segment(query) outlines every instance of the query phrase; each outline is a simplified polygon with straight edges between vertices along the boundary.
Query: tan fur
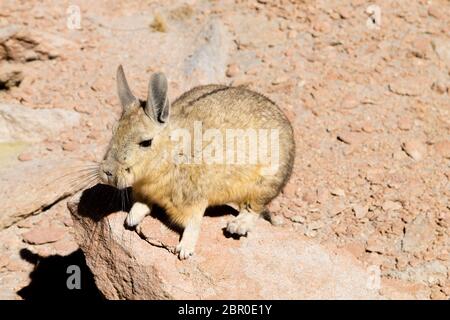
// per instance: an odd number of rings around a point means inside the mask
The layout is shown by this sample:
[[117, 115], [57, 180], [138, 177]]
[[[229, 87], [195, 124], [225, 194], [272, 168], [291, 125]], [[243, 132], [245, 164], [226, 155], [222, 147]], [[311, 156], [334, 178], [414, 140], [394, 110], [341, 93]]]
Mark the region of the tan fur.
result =
[[[285, 116], [275, 104], [264, 96], [246, 89], [216, 85], [208, 85], [194, 88], [176, 99], [171, 106], [169, 119], [166, 125], [162, 126], [146, 115], [143, 108], [144, 102], [137, 102], [125, 109], [116, 129], [102, 167], [114, 172], [115, 186], [122, 187], [132, 186], [134, 201], [158, 205], [164, 209], [173, 222], [184, 227], [189, 223], [194, 208], [199, 204], [209, 206], [236, 203], [240, 209], [251, 208], [252, 212], [261, 213], [269, 202], [276, 197], [289, 178], [293, 165], [295, 149], [292, 128]], [[279, 169], [275, 175], [265, 175], [260, 164], [227, 165], [223, 164], [178, 164], [170, 159], [175, 143], [171, 138], [172, 131], [179, 128], [188, 129], [193, 137], [193, 121], [201, 121], [203, 131], [209, 128], [219, 129], [225, 137], [225, 129], [250, 128], [278, 129], [280, 133], [279, 139], [280, 149]], [[153, 138], [152, 145], [148, 150], [143, 150], [137, 145], [144, 137]], [[130, 168], [130, 173], [126, 173], [126, 168]]]
[[[158, 171], [151, 168], [143, 178], [138, 180], [133, 186], [133, 192], [136, 198], [157, 204], [166, 209], [169, 216], [174, 222], [184, 225], [188, 218], [185, 214], [184, 207], [206, 198], [210, 206], [234, 202], [242, 205], [249, 204], [258, 211], [262, 210], [264, 206], [278, 194], [291, 170], [294, 150], [291, 127], [277, 107], [267, 99], [253, 92], [244, 89], [210, 85], [196, 88], [183, 95], [172, 104], [170, 122], [168, 130], [176, 128], [192, 128], [192, 119], [202, 120], [203, 129], [212, 128], [242, 128], [277, 127], [282, 129], [281, 148], [281, 158], [285, 157], [278, 175], [265, 179], [261, 176], [257, 166], [196, 165], [192, 164], [175, 165], [169, 162], [165, 164]], [[167, 148], [172, 143], [166, 138], [160, 145]], [[255, 117], [248, 117], [249, 113]]]

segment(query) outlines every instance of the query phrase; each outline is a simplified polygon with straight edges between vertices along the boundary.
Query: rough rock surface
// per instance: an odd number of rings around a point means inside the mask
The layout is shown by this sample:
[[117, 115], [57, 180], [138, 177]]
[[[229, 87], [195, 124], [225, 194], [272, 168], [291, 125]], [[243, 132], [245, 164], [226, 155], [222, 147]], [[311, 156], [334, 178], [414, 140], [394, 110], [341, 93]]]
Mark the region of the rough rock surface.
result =
[[199, 78], [195, 80], [204, 83], [216, 83], [222, 81], [225, 72], [231, 44], [231, 40], [229, 35], [223, 24], [216, 20], [212, 20], [204, 26], [204, 27], [195, 38], [195, 51], [187, 57], [184, 63], [184, 71], [187, 79], [194, 77]]
[[53, 137], [58, 134], [63, 130], [78, 125], [80, 121], [80, 115], [73, 111], [54, 108], [50, 109], [34, 109], [24, 106], [16, 104], [10, 104], [0, 103], [0, 142], [12, 142], [17, 141], [34, 142]]
[[70, 172], [80, 164], [80, 161], [68, 159], [62, 161], [61, 159], [37, 159], [33, 161], [22, 162], [13, 168], [5, 167], [0, 170], [0, 175], [1, 179], [0, 183], [2, 208], [2, 213], [0, 216], [0, 229], [6, 228], [30, 215], [37, 214], [61, 199], [71, 194], [77, 190], [77, 184], [70, 176]]
[[[369, 268], [364, 268], [355, 258], [341, 250], [335, 251], [306, 239], [291, 229], [272, 226], [260, 218], [254, 231], [250, 235], [239, 240], [224, 236], [223, 231], [230, 216], [205, 216], [195, 257], [187, 261], [180, 261], [171, 252], [178, 242], [179, 234], [169, 228], [160, 220], [154, 216], [147, 217], [135, 232], [124, 228], [125, 212], [113, 212], [121, 205], [109, 202], [109, 211], [106, 199], [110, 199], [112, 188], [99, 185], [86, 191], [78, 198], [73, 199], [68, 205], [72, 214], [77, 241], [86, 255], [87, 263], [95, 276], [96, 284], [105, 296], [111, 299], [378, 299], [390, 297], [394, 292], [401, 297], [415, 297], [413, 292], [407, 293], [382, 283], [380, 275]], [[393, 291], [384, 297], [380, 292], [388, 292]]]
[[2, 50], [2, 54], [1, 59], [23, 62], [37, 60], [53, 59], [59, 57], [66, 50], [75, 48], [77, 44], [57, 35], [40, 30], [36, 30], [25, 28], [21, 28], [16, 25], [9, 25], [5, 27], [0, 27], [0, 47]]
[[22, 235], [25, 242], [27, 243], [39, 245], [41, 244], [50, 243], [56, 242], [64, 237], [65, 233], [65, 230], [61, 228], [41, 227], [30, 230]]
[[21, 65], [17, 65], [8, 63], [1, 63], [0, 66], [0, 88], [8, 89], [12, 87], [18, 86], [20, 84], [24, 77]]

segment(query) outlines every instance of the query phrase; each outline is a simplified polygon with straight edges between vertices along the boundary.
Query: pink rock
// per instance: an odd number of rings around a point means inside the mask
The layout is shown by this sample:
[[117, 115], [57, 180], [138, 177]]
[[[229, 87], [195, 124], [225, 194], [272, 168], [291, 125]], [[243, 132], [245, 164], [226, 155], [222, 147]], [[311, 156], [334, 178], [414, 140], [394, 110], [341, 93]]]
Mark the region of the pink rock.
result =
[[359, 105], [359, 101], [354, 94], [350, 93], [346, 95], [345, 95], [341, 102], [341, 108], [346, 109], [353, 109]]
[[432, 91], [433, 90], [440, 94], [444, 94], [446, 93], [448, 89], [447, 90], [447, 85], [440, 81], [434, 81], [431, 87]]
[[448, 140], [444, 141], [441, 141], [433, 145], [437, 153], [443, 157], [446, 158], [450, 158], [450, 141]]
[[370, 252], [385, 253], [386, 249], [386, 245], [383, 240], [382, 236], [379, 234], [372, 234], [367, 241], [366, 250]]
[[425, 251], [428, 247], [433, 242], [434, 236], [434, 228], [431, 220], [425, 213], [421, 213], [411, 222], [406, 225], [405, 230], [405, 234], [402, 243], [402, 249], [407, 252], [414, 253]]
[[0, 65], [0, 87], [8, 88], [17, 87], [21, 83], [24, 78], [23, 69], [20, 65], [11, 64], [7, 63], [3, 63], [1, 64]]
[[21, 221], [16, 224], [17, 227], [22, 228], [30, 228], [34, 226], [34, 223], [29, 219], [25, 219]]
[[372, 124], [369, 122], [367, 121], [362, 123], [361, 128], [364, 132], [369, 133], [371, 133], [375, 131], [376, 130]]
[[340, 188], [335, 188], [331, 190], [330, 189], [330, 193], [335, 196], [344, 197], [346, 196], [344, 195], [346, 195], [344, 190]]
[[355, 243], [350, 243], [344, 246], [343, 249], [347, 250], [349, 252], [354, 256], [357, 258], [361, 256], [361, 255], [365, 253], [365, 243], [359, 242], [353, 242]]
[[368, 169], [367, 169], [365, 177], [367, 180], [373, 184], [382, 184], [384, 181], [385, 183], [385, 173], [383, 169], [381, 168], [370, 168]]
[[295, 223], [299, 223], [302, 224], [306, 222], [306, 218], [304, 216], [298, 215], [294, 215], [296, 216], [290, 217], [290, 220]]
[[400, 77], [395, 80], [389, 84], [389, 90], [395, 94], [403, 96], [420, 96], [423, 92], [426, 85], [427, 81], [422, 79], [408, 78], [402, 78]]
[[76, 143], [72, 141], [67, 141], [62, 144], [62, 149], [65, 151], [73, 151], [77, 149], [78, 147]]
[[[17, 61], [24, 62], [30, 59], [38, 59], [42, 60], [53, 59], [62, 55], [68, 50], [76, 50], [78, 46], [73, 42], [67, 39], [61, 37], [55, 34], [49, 33], [39, 30], [23, 28], [12, 25], [8, 27], [11, 32], [9, 32], [7, 39], [1, 39], [8, 54], [8, 59]], [[3, 31], [7, 28], [1, 28], [0, 31]]]
[[29, 161], [33, 159], [33, 157], [31, 153], [25, 152], [23, 153], [22, 153], [18, 156], [18, 160], [23, 161]]
[[3, 255], [1, 256], [0, 257], [0, 270], [4, 267], [5, 267], [10, 263], [10, 259], [7, 257]]
[[58, 241], [52, 244], [52, 247], [56, 250], [58, 254], [63, 255], [67, 255], [75, 251], [79, 248], [77, 243], [73, 240], [66, 240], [62, 239], [64, 240]]
[[435, 18], [439, 20], [443, 18], [445, 16], [441, 6], [440, 6], [436, 4], [433, 4], [428, 7], [428, 15]]
[[287, 34], [287, 38], [289, 39], [293, 39], [297, 37], [297, 32], [294, 30], [290, 30]]
[[359, 204], [353, 204], [352, 207], [354, 213], [356, 218], [360, 219], [361, 218], [365, 217], [367, 213], [368, 209], [368, 207], [367, 206], [363, 206]]
[[26, 263], [23, 262], [25, 261], [21, 261], [13, 260], [11, 259], [9, 263], [6, 265], [6, 269], [11, 272], [22, 272], [26, 270]]
[[321, 187], [317, 189], [317, 201], [322, 204], [328, 203], [327, 202], [330, 194], [328, 190], [324, 188]]
[[283, 75], [277, 77], [273, 80], [272, 81], [271, 83], [274, 85], [278, 85], [284, 83], [288, 81], [288, 77]]
[[246, 72], [247, 75], [257, 75], [258, 73], [259, 72], [260, 72], [261, 67], [257, 66], [249, 68]]
[[97, 140], [101, 139], [102, 135], [101, 132], [97, 131], [92, 131], [87, 135], [87, 139], [88, 138], [92, 140]]
[[413, 122], [411, 118], [407, 116], [403, 116], [399, 118], [398, 123], [398, 128], [401, 130], [406, 130], [404, 131], [410, 130], [413, 126]]
[[92, 110], [89, 105], [81, 104], [74, 106], [74, 110], [80, 113], [89, 114], [93, 113], [92, 112]]
[[238, 65], [234, 63], [229, 65], [228, 66], [226, 72], [226, 76], [229, 77], [233, 77], [237, 76], [240, 72], [240, 69]]
[[72, 227], [73, 225], [73, 221], [70, 215], [65, 214], [61, 219], [61, 221], [64, 225], [68, 227]]
[[347, 207], [347, 205], [341, 200], [335, 200], [330, 203], [328, 207], [328, 215], [331, 217], [333, 217], [343, 212]]
[[342, 132], [337, 135], [337, 139], [347, 144], [356, 145], [362, 143], [363, 139], [363, 137], [361, 133], [355, 132]]
[[57, 136], [63, 131], [79, 124], [80, 116], [77, 112], [54, 108], [45, 108], [34, 109], [18, 104], [4, 103], [0, 103], [0, 142], [13, 142], [17, 141], [32, 142], [36, 142]]
[[433, 300], [448, 300], [447, 296], [440, 288], [434, 287], [431, 289], [431, 293], [430, 298]]
[[276, 199], [272, 201], [268, 206], [269, 211], [274, 212], [278, 212], [281, 208], [279, 201], [277, 201]]
[[296, 197], [297, 189], [298, 191], [298, 186], [297, 184], [293, 182], [289, 182], [284, 188], [282, 193], [288, 197]]
[[431, 44], [430, 40], [426, 37], [421, 36], [414, 39], [414, 40], [412, 44], [412, 51], [413, 55], [419, 58], [423, 59], [427, 58], [430, 54], [431, 50]]
[[418, 161], [422, 160], [426, 155], [427, 151], [427, 149], [426, 145], [419, 140], [417, 139], [413, 139], [408, 141], [407, 141], [402, 144], [402, 148], [405, 152], [408, 155], [415, 160]]
[[396, 211], [401, 209], [402, 207], [401, 203], [395, 201], [387, 200], [382, 205], [383, 210], [386, 211]]
[[308, 191], [307, 191], [303, 193], [302, 200], [308, 203], [308, 204], [312, 204], [316, 202], [317, 200], [317, 196], [316, 192]]
[[[341, 251], [333, 251], [306, 239], [290, 228], [274, 227], [262, 219], [258, 220], [254, 230], [248, 237], [237, 240], [224, 237], [221, 231], [230, 217], [204, 217], [199, 240], [194, 257], [186, 261], [180, 261], [171, 252], [178, 241], [179, 235], [166, 227], [158, 220], [148, 216], [142, 223], [145, 232], [140, 231], [140, 236], [134, 231], [126, 230], [123, 225], [126, 213], [120, 212], [111, 214], [96, 222], [90, 218], [85, 205], [82, 214], [78, 214], [78, 205], [74, 202], [68, 205], [74, 218], [74, 229], [77, 241], [85, 254], [88, 266], [92, 270], [98, 287], [108, 299], [250, 299], [361, 298], [372, 299], [380, 298], [378, 290], [369, 288], [367, 282], [371, 273], [352, 257]], [[305, 281], [309, 286], [298, 286]], [[394, 288], [388, 288], [394, 292], [399, 292]]]
[[66, 230], [62, 228], [56, 227], [37, 227], [23, 234], [22, 235], [23, 239], [26, 243], [38, 245], [48, 243], [55, 242], [63, 238], [66, 234]]

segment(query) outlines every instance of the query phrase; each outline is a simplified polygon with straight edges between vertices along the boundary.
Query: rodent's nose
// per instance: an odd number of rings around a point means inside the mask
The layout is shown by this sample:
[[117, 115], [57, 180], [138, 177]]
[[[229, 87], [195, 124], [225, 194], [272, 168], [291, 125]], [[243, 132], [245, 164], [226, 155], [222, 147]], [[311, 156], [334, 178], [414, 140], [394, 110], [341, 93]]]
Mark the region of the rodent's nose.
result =
[[128, 173], [130, 173], [130, 169], [131, 170], [129, 167], [124, 170]]
[[112, 175], [112, 173], [111, 172], [107, 170], [103, 170], [105, 174], [109, 177], [113, 176]]

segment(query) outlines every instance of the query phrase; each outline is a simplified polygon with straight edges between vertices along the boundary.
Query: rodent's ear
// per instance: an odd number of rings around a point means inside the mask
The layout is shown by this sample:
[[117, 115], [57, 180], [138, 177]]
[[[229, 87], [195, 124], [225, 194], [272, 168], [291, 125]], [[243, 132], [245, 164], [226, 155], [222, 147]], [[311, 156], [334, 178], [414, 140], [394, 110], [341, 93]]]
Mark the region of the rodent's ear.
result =
[[137, 99], [132, 93], [128, 85], [123, 69], [122, 65], [119, 65], [118, 69], [117, 70], [117, 88], [120, 101], [124, 109], [128, 107], [133, 104]]
[[156, 73], [151, 76], [148, 87], [148, 95], [147, 102], [145, 108], [145, 112], [149, 117], [162, 124], [168, 120], [169, 114], [170, 105], [168, 97], [168, 86], [166, 76], [162, 73]]

